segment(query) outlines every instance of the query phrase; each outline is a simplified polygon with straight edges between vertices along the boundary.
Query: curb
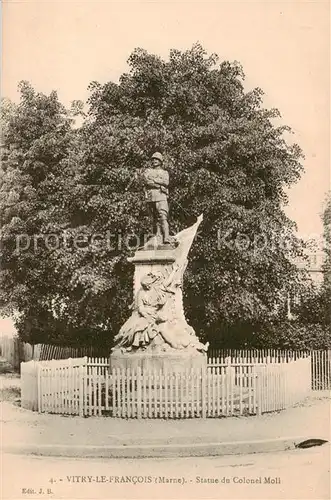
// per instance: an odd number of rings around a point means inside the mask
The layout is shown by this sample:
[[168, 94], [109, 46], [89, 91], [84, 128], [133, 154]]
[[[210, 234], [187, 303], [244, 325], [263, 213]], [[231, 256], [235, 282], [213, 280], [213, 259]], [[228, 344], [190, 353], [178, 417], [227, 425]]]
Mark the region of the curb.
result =
[[252, 441], [216, 442], [193, 444], [173, 444], [119, 445], [73, 445], [51, 444], [22, 444], [2, 447], [2, 453], [57, 457], [96, 458], [150, 458], [207, 456], [239, 455], [243, 454], [266, 453], [293, 450], [302, 442], [313, 438], [305, 436], [291, 437]]

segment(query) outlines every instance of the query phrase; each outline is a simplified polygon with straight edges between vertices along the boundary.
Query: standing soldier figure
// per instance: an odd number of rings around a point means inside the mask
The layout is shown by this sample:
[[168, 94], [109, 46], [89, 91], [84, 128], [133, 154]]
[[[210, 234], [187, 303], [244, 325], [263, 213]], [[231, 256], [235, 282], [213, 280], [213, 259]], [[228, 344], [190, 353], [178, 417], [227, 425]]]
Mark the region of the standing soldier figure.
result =
[[151, 156], [152, 166], [143, 172], [143, 177], [146, 201], [152, 214], [153, 224], [153, 232], [161, 239], [163, 244], [171, 244], [171, 239], [169, 236], [168, 213], [168, 197], [169, 175], [167, 171], [162, 167], [163, 163], [163, 157], [161, 153], [157, 152]]

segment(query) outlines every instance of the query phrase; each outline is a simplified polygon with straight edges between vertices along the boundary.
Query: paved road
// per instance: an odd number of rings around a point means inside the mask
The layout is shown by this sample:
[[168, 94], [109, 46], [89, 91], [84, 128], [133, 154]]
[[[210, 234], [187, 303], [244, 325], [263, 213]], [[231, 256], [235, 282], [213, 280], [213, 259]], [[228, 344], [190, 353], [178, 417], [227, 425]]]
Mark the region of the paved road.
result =
[[330, 499], [329, 481], [330, 461], [330, 449], [329, 444], [314, 448], [270, 454], [202, 458], [170, 459], [111, 460], [54, 458], [4, 455], [2, 466], [2, 484], [1, 499], [7, 499], [120, 499], [124, 498], [131, 499], [208, 499]]

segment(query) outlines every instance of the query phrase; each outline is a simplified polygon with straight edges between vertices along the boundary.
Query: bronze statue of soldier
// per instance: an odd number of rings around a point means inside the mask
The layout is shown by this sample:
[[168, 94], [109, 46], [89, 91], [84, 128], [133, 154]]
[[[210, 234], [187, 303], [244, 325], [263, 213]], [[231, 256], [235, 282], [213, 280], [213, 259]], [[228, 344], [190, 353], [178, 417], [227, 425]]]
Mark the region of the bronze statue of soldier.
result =
[[152, 216], [153, 224], [153, 232], [161, 242], [163, 244], [167, 245], [172, 243], [171, 238], [169, 235], [168, 212], [169, 212], [168, 199], [169, 174], [163, 167], [163, 157], [161, 153], [156, 152], [152, 155], [151, 162], [151, 166], [144, 171], [142, 175], [144, 185], [146, 201]]

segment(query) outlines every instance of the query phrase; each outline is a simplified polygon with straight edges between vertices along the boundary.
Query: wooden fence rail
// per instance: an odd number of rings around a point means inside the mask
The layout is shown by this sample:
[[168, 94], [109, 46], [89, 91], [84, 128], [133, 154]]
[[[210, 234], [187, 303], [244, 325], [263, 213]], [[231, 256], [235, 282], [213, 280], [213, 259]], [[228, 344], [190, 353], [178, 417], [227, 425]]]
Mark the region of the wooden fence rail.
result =
[[235, 349], [213, 348], [208, 348], [208, 356], [211, 358], [218, 358], [216, 357], [225, 358], [230, 357], [231, 360], [240, 359], [246, 359], [247, 362], [252, 362], [254, 359], [258, 362], [264, 362], [265, 359], [269, 358], [275, 360], [278, 362], [284, 361], [295, 360], [309, 355], [310, 350], [302, 350], [280, 349], [271, 349], [267, 348], [263, 349]]
[[327, 390], [331, 390], [331, 349], [325, 350], [281, 350], [265, 349], [257, 350], [253, 349], [249, 350], [219, 349], [211, 349], [208, 351], [209, 363], [213, 363], [217, 358], [221, 363], [226, 359], [230, 359], [231, 363], [253, 363], [255, 364], [264, 363], [268, 364], [273, 363], [288, 363], [294, 360], [309, 358], [311, 369], [311, 387], [313, 391]]

